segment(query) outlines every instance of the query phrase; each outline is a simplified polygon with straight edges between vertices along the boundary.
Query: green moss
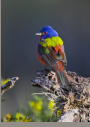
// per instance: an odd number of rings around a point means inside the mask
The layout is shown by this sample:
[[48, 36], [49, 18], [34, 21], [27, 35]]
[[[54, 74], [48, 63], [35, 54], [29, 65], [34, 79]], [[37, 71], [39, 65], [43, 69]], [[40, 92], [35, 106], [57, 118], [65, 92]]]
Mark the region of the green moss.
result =
[[[57, 45], [63, 45], [63, 42], [61, 38], [57, 36], [56, 37], [46, 38], [46, 39], [44, 39], [45, 40], [45, 42], [44, 41], [41, 41], [39, 42], [41, 46], [43, 46], [43, 47], [49, 47], [49, 46], [52, 46], [53, 47], [57, 46]], [[45, 42], [47, 42], [45, 43]]]

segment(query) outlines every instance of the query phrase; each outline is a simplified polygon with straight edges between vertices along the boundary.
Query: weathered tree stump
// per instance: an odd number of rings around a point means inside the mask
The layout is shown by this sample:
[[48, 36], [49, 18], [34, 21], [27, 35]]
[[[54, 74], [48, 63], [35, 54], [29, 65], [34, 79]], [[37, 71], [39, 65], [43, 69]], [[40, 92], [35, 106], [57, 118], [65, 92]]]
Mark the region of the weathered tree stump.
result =
[[[81, 76], [78, 76], [75, 72], [71, 72], [71, 71], [66, 72], [66, 75], [69, 81], [68, 85], [64, 86], [59, 86], [61, 85], [57, 83], [57, 78], [56, 73], [47, 69], [43, 69], [45, 70], [37, 71], [37, 75], [36, 78], [31, 80], [31, 84], [34, 86], [39, 87], [41, 87], [48, 91], [51, 99], [55, 102], [57, 108], [54, 111], [54, 115], [57, 111], [58, 110], [62, 110], [62, 114], [61, 112], [60, 117], [58, 121], [59, 122], [90, 122], [90, 78], [85, 78]], [[69, 119], [68, 117], [69, 115]]]

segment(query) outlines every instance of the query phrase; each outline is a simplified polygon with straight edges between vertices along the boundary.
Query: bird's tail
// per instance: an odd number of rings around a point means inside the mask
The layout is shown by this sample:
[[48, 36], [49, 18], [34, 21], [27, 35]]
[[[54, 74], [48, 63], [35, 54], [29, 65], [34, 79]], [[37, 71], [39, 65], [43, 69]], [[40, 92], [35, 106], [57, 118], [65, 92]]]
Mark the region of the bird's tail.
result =
[[68, 84], [68, 80], [64, 70], [63, 67], [63, 66], [62, 62], [59, 62], [55, 64], [56, 72], [58, 83], [62, 85], [67, 85]]

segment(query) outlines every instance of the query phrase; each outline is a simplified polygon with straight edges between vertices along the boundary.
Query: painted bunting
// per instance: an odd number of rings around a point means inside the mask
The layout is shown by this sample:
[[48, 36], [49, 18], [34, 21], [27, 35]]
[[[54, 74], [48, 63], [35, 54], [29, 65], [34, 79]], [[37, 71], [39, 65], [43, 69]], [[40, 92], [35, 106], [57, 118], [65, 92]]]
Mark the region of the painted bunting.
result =
[[65, 73], [66, 68], [67, 64], [66, 56], [64, 51], [64, 47], [62, 39], [58, 36], [58, 34], [53, 28], [49, 26], [44, 26], [46, 27], [43, 27], [39, 33], [37, 33], [35, 34], [40, 36], [40, 40], [37, 47], [37, 57], [38, 59], [41, 63], [47, 65], [45, 66], [50, 66], [52, 70], [56, 72], [58, 83], [61, 85], [66, 85], [68, 84], [68, 80]]

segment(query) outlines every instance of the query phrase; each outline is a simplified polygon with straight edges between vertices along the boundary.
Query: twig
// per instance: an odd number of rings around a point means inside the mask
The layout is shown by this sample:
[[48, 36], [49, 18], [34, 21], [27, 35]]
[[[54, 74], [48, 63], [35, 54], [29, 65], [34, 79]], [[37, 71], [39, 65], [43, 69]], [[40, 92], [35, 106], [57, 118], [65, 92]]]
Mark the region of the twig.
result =
[[11, 89], [14, 85], [17, 80], [19, 80], [19, 77], [14, 77], [12, 78], [5, 84], [1, 86], [1, 95], [7, 90]]

